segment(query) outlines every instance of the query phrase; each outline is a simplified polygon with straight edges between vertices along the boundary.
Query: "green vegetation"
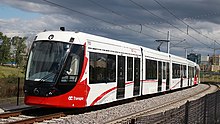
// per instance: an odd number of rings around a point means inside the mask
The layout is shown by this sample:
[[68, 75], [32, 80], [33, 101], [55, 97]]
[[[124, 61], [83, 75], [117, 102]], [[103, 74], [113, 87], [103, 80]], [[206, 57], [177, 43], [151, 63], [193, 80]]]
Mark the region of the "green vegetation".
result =
[[[2, 104], [6, 104], [15, 103], [16, 98], [18, 90], [20, 92], [19, 96], [24, 96], [23, 92], [24, 76], [24, 69], [26, 62], [27, 57], [26, 44], [26, 37], [22, 37], [16, 36], [12, 37], [8, 37], [1, 32], [0, 33], [0, 105]], [[18, 82], [20, 82], [20, 86], [18, 88]]]
[[[18, 78], [4, 78], [0, 80], [0, 98], [4, 98], [15, 97], [17, 96], [18, 86]], [[20, 83], [19, 90], [21, 94], [19, 95], [23, 94], [23, 89], [24, 79], [22, 79], [24, 78], [20, 79]]]
[[4, 36], [2, 32], [0, 32], [0, 38], [1, 42], [0, 47], [0, 64], [9, 62], [10, 60], [10, 50], [11, 46], [10, 42], [10, 38], [5, 35]]
[[18, 77], [24, 77], [24, 70], [23, 70], [19, 68], [10, 67], [4, 66], [0, 66], [0, 79], [3, 78], [11, 78], [15, 77], [13, 78]]
[[200, 81], [205, 83], [206, 82], [210, 82], [208, 83], [213, 82], [220, 82], [220, 73], [218, 72], [202, 72], [201, 70], [200, 75]]
[[[0, 66], [0, 105], [6, 104], [10, 104], [14, 103], [15, 104], [17, 99], [16, 98], [18, 90], [19, 90], [20, 93], [19, 96], [22, 97], [24, 96], [23, 92], [24, 76], [24, 71], [20, 68], [10, 67], [4, 66]], [[18, 80], [20, 81], [20, 85], [18, 89]]]
[[1, 32], [0, 33], [0, 65], [6, 65], [4, 64], [10, 65], [10, 63], [12, 63], [16, 65], [16, 67], [24, 67], [27, 56], [26, 47], [27, 49], [26, 42], [27, 37], [22, 37], [16, 36], [9, 38], [11, 37], [8, 37]]

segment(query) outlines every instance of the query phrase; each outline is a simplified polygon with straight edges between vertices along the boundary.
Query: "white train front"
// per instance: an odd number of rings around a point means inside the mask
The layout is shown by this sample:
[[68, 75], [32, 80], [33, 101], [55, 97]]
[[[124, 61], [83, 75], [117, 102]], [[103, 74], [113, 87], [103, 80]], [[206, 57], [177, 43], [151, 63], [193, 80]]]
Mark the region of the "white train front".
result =
[[26, 73], [24, 89], [25, 95], [25, 103], [29, 105], [33, 105], [68, 108], [77, 108], [98, 105], [143, 95], [152, 94], [195, 85], [199, 83], [199, 69], [196, 63], [190, 61], [184, 58], [179, 57], [140, 46], [102, 37], [79, 32], [55, 31], [46, 31], [38, 34], [36, 37], [31, 49], [28, 61]]

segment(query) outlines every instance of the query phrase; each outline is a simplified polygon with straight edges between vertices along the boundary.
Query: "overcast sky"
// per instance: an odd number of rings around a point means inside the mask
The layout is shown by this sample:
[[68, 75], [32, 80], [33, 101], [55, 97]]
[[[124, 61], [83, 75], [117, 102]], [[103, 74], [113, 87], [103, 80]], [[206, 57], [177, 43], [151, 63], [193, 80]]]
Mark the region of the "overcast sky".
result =
[[[170, 32], [171, 52], [173, 54], [181, 56], [185, 56], [185, 48], [188, 48], [188, 52], [199, 53], [203, 55], [213, 55], [213, 48], [220, 48], [220, 0], [0, 0], [0, 32], [2, 32], [8, 36], [28, 36], [30, 41], [31, 41], [36, 33], [46, 30], [59, 30], [59, 27], [64, 26], [66, 30], [75, 31], [80, 31], [123, 41], [140, 45], [154, 49], [160, 44], [154, 40], [166, 39], [168, 30]], [[166, 51], [166, 45], [165, 43], [161, 45], [161, 51]], [[216, 53], [220, 54], [220, 50], [216, 50]], [[215, 46], [213, 45], [216, 40]]]

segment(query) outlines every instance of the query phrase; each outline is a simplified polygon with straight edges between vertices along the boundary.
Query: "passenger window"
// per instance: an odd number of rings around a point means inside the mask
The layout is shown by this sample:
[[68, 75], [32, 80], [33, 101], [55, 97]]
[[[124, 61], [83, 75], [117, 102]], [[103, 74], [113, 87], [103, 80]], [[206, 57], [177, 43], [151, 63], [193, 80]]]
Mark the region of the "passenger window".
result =
[[157, 79], [157, 61], [153, 60], [151, 60], [147, 59], [146, 62], [146, 79]]
[[114, 55], [107, 55], [107, 82], [115, 82], [116, 80], [116, 56]]
[[116, 82], [116, 56], [114, 55], [98, 53], [94, 53], [90, 52], [89, 70], [89, 82], [92, 83], [103, 83], [112, 82]]
[[167, 69], [166, 64], [167, 63], [163, 62], [163, 79], [166, 79], [167, 74], [166, 73], [166, 69], [167, 71], [166, 67]]
[[127, 57], [127, 81], [133, 81], [133, 58], [131, 57]]
[[186, 78], [186, 73], [187, 69], [186, 71], [186, 65], [183, 65], [182, 68], [182, 74], [183, 78]]
[[173, 78], [180, 78], [180, 64], [177, 64], [173, 63], [172, 66], [173, 74], [172, 72], [173, 76], [172, 74]]

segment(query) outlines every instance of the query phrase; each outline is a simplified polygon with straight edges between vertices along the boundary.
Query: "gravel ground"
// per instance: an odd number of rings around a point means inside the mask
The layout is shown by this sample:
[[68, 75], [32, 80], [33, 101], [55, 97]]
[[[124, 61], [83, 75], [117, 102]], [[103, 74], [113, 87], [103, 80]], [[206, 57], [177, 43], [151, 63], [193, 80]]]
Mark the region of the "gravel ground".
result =
[[[73, 123], [76, 124], [88, 123], [91, 124], [101, 124], [126, 115], [147, 109], [157, 106], [175, 99], [178, 99], [182, 97], [189, 96], [190, 94], [194, 94], [198, 92], [207, 88], [209, 86], [202, 84], [200, 84], [194, 87], [190, 88], [189, 88], [185, 90], [158, 96], [142, 100], [129, 103], [112, 107], [110, 107], [106, 109], [96, 111], [82, 114], [76, 115], [69, 115], [65, 117], [62, 117], [58, 119], [55, 119], [48, 121], [41, 122], [41, 124], [47, 123], [52, 124], [56, 123], [63, 124]], [[198, 97], [201, 97], [205, 95], [206, 94], [202, 95], [198, 95]]]

